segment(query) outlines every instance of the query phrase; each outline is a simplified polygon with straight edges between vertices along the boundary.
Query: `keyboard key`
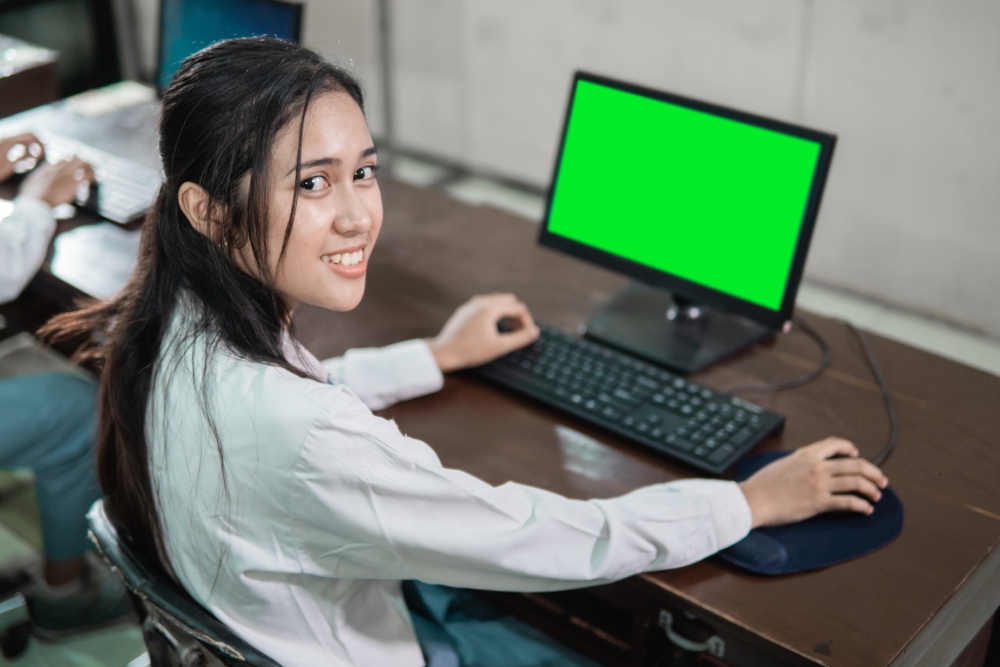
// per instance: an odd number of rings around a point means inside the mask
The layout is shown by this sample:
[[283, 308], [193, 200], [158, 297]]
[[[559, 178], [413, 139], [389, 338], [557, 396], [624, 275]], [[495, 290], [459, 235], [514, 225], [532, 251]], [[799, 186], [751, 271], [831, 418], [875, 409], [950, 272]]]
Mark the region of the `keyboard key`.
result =
[[694, 450], [697, 445], [691, 441], [676, 435], [669, 435], [664, 440], [664, 442], [681, 452], [689, 452]]
[[735, 448], [730, 445], [723, 445], [713, 452], [709, 459], [714, 463], [722, 463], [728, 459], [735, 452]]

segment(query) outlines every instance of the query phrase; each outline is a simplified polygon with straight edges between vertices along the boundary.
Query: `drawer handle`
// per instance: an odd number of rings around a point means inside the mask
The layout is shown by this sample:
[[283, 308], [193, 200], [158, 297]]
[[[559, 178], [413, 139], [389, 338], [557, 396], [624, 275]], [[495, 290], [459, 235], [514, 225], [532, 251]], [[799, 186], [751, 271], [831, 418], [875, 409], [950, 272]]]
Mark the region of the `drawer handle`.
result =
[[715, 657], [722, 658], [725, 650], [724, 642], [709, 626], [692, 615], [685, 612], [678, 620], [675, 627], [674, 613], [661, 609], [659, 617], [659, 626], [664, 629], [669, 640], [677, 646], [682, 649], [696, 653], [708, 652]]

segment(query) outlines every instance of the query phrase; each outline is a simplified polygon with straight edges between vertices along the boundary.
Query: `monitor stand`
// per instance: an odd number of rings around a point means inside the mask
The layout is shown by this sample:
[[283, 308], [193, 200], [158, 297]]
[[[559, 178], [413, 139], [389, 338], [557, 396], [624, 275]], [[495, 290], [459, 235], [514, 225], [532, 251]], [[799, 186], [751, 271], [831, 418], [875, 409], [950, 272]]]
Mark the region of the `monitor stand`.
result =
[[586, 325], [586, 336], [685, 374], [693, 373], [727, 357], [773, 333], [771, 329], [743, 317], [712, 310], [672, 295], [668, 292], [637, 283], [632, 283], [613, 298], [609, 304]]

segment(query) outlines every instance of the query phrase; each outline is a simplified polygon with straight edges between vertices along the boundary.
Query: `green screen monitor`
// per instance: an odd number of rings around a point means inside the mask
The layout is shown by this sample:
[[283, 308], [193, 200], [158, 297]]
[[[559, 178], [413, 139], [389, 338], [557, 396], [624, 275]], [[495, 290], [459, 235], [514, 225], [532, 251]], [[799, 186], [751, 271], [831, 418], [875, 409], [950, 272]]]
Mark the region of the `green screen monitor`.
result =
[[792, 311], [835, 142], [832, 135], [722, 107], [579, 72], [574, 81], [539, 242], [630, 276], [638, 280], [587, 325], [587, 335], [684, 372], [694, 372], [787, 325]]

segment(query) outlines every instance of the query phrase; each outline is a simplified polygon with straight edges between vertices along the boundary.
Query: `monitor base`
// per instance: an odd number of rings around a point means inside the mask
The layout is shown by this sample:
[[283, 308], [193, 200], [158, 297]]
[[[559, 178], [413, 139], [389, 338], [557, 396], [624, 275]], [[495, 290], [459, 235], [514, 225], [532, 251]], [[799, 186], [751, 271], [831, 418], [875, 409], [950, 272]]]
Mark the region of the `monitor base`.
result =
[[743, 317], [711, 310], [703, 306], [697, 307], [698, 316], [693, 318], [677, 317], [668, 320], [667, 312], [677, 312], [677, 305], [669, 292], [632, 282], [586, 325], [586, 336], [685, 374], [696, 372], [737, 352], [774, 333], [771, 329]]

